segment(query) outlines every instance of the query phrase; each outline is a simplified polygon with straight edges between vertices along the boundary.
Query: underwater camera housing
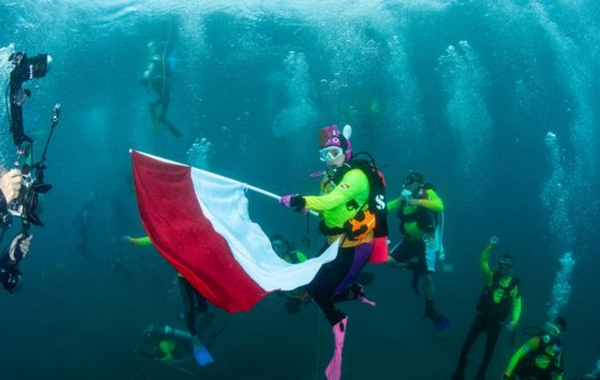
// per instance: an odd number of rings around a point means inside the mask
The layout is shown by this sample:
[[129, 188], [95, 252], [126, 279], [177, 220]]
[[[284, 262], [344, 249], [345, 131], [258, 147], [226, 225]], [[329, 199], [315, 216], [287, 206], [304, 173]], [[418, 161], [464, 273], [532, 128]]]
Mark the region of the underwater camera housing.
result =
[[[33, 154], [33, 139], [24, 133], [24, 128], [22, 107], [25, 101], [32, 93], [28, 90], [21, 87], [28, 80], [44, 77], [48, 72], [52, 58], [47, 54], [39, 54], [33, 57], [28, 57], [24, 52], [17, 52], [10, 55], [8, 61], [15, 66], [10, 74], [9, 89], [10, 108], [9, 119], [10, 130], [17, 150], [17, 159], [14, 167], [20, 167], [22, 174], [22, 184], [19, 196], [8, 204], [8, 211], [0, 213], [0, 228], [8, 229], [12, 222], [12, 216], [21, 217], [25, 229], [30, 225], [42, 226], [44, 225], [36, 213], [39, 201], [39, 195], [48, 192], [53, 186], [44, 182], [45, 158], [48, 146], [55, 127], [59, 120], [61, 106], [57, 103], [53, 109], [51, 130], [45, 145], [42, 157], [39, 162], [31, 165]], [[19, 163], [20, 159], [23, 159], [23, 164]]]
[[9, 203], [8, 208], [8, 212], [12, 215], [22, 218], [26, 223], [38, 226], [45, 226], [36, 213], [39, 200], [38, 201], [39, 194], [43, 194], [52, 189], [52, 185], [43, 182], [43, 170], [41, 169], [35, 170], [26, 165], [22, 169], [23, 174], [21, 191], [18, 197]]
[[23, 83], [31, 79], [43, 78], [47, 73], [50, 67], [52, 60], [51, 56], [47, 54], [39, 54], [30, 58], [24, 52], [15, 52], [9, 56], [8, 61], [14, 65], [14, 67], [10, 74], [9, 86], [10, 112], [10, 131], [13, 136], [14, 144], [19, 147], [26, 141], [30, 143], [33, 140], [24, 134], [24, 130], [22, 112], [22, 107], [26, 99], [31, 95], [31, 91], [22, 88]]
[[49, 66], [52, 61], [51, 55], [45, 54], [39, 54], [33, 57], [29, 57], [23, 52], [15, 52], [9, 56], [8, 60], [15, 65], [15, 68], [11, 74], [11, 81], [13, 76], [18, 77], [22, 83], [30, 79], [44, 77], [49, 70]]

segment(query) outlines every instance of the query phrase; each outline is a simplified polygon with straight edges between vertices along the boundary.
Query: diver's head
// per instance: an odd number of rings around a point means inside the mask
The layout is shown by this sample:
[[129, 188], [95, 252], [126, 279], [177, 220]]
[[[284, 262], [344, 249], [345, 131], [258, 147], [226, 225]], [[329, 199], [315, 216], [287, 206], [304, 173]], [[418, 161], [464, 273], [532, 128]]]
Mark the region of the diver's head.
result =
[[546, 322], [544, 329], [544, 334], [542, 338], [543, 342], [547, 344], [556, 339], [561, 334], [565, 331], [567, 326], [565, 318], [561, 316], [557, 316], [552, 322]]
[[417, 172], [411, 171], [405, 178], [403, 182], [403, 188], [409, 190], [414, 193], [424, 184], [424, 178], [422, 174]]
[[143, 332], [143, 339], [145, 343], [150, 343], [156, 340], [159, 336], [158, 331], [155, 327], [154, 325], [149, 325]]
[[271, 244], [273, 249], [280, 258], [284, 258], [287, 254], [293, 250], [292, 244], [286, 239], [280, 235], [276, 234], [270, 237]]
[[10, 293], [17, 293], [21, 290], [22, 286], [21, 281], [21, 272], [18, 270], [12, 270], [5, 273], [6, 276], [2, 284], [6, 290]]
[[513, 269], [514, 265], [514, 261], [513, 257], [509, 254], [503, 254], [500, 258], [497, 263], [497, 270], [504, 274], [508, 273], [509, 272]]
[[341, 167], [346, 162], [350, 160], [352, 156], [350, 137], [353, 131], [349, 125], [345, 125], [341, 134], [336, 124], [330, 127], [326, 127], [320, 130], [319, 134], [320, 146], [321, 148], [319, 152], [321, 161], [325, 162], [328, 167]]

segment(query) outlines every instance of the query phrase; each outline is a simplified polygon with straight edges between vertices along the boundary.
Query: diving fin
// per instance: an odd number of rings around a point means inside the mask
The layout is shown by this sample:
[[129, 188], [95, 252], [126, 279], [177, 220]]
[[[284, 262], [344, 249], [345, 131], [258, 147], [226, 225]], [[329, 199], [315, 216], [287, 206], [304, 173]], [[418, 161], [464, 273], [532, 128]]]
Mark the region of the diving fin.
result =
[[165, 120], [161, 120], [161, 121], [166, 127], [173, 136], [177, 138], [181, 138], [182, 136], [182, 132], [176, 127], [172, 123]]
[[206, 347], [198, 340], [194, 338], [193, 345], [194, 357], [198, 363], [202, 366], [212, 363], [214, 360], [212, 356]]
[[445, 316], [441, 314], [437, 313], [437, 315], [433, 317], [430, 318], [433, 324], [435, 329], [439, 332], [443, 332], [451, 326], [451, 322], [450, 319]]

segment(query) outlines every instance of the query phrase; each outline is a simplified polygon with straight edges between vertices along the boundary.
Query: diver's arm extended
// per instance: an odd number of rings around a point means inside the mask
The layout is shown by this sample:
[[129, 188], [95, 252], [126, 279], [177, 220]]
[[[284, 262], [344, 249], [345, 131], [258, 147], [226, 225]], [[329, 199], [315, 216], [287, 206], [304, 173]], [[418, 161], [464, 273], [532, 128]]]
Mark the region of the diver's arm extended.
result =
[[435, 212], [444, 212], [444, 204], [441, 198], [436, 194], [434, 190], [430, 189], [426, 189], [428, 197], [427, 199], [417, 199], [417, 204], [422, 207], [424, 207]]
[[493, 274], [493, 272], [490, 267], [489, 262], [489, 258], [492, 252], [496, 245], [490, 242], [486, 246], [482, 252], [480, 258], [480, 271], [487, 281], [491, 281]]
[[508, 378], [512, 378], [513, 373], [517, 365], [523, 356], [524, 357], [527, 353], [536, 350], [539, 346], [540, 337], [533, 337], [522, 346], [515, 352], [511, 358], [507, 367], [504, 372], [504, 375], [508, 377]]
[[149, 236], [142, 237], [136, 238], [129, 236], [125, 236], [124, 239], [130, 243], [130, 244], [138, 246], [146, 246], [153, 245], [152, 241], [150, 240]]

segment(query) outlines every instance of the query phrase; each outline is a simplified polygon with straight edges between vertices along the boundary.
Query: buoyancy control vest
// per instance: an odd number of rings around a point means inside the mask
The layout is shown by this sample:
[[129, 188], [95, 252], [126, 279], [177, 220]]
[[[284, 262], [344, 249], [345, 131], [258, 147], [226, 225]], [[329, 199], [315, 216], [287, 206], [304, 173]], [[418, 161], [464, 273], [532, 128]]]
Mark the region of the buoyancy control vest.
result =
[[[414, 212], [406, 214], [404, 213], [404, 209], [406, 206], [406, 201], [402, 200], [401, 206], [398, 210], [397, 214], [400, 220], [400, 231], [401, 235], [405, 235], [404, 225], [408, 223], [415, 222], [421, 231], [428, 233], [434, 233], [439, 223], [439, 213], [433, 211], [421, 206], [417, 206]], [[426, 190], [434, 189], [434, 186], [430, 184], [425, 184], [421, 186], [419, 199], [430, 199]]]
[[[530, 351], [520, 360], [515, 369], [515, 373], [525, 379], [544, 380], [551, 380], [555, 378], [555, 374], [564, 372], [564, 366], [561, 349], [564, 344], [560, 339], [555, 339], [550, 342], [544, 342], [543, 337], [539, 335], [540, 341], [539, 345], [536, 350]], [[544, 369], [537, 365], [537, 361], [540, 356], [545, 356], [550, 362]], [[548, 354], [547, 349], [550, 346], [562, 347], [560, 350], [553, 352], [553, 355]]]
[[[349, 209], [359, 210], [355, 217], [345, 223], [343, 227], [327, 227], [322, 220], [318, 228], [325, 235], [330, 236], [345, 233], [348, 240], [359, 240], [363, 238], [372, 231], [375, 238], [388, 236], [387, 214], [388, 214], [385, 192], [385, 181], [382, 173], [378, 170], [374, 160], [367, 152], [359, 152], [353, 156], [353, 159], [346, 163], [341, 167], [336, 170], [331, 179], [332, 182], [337, 185], [348, 171], [355, 169], [361, 170], [365, 175], [369, 182], [369, 195], [367, 201], [361, 205], [354, 199], [347, 202], [346, 207]], [[355, 159], [355, 157], [362, 154], [367, 155], [370, 160], [359, 159]]]
[[[505, 321], [510, 311], [512, 304], [511, 294], [514, 289], [519, 286], [519, 279], [515, 278], [511, 278], [510, 283], [504, 288], [500, 283], [500, 276], [494, 272], [491, 286], [485, 286], [481, 294], [476, 307], [477, 311], [485, 315], [489, 318], [496, 321], [501, 322]], [[498, 303], [494, 302], [494, 292], [499, 289], [503, 289], [503, 293], [502, 297]]]

